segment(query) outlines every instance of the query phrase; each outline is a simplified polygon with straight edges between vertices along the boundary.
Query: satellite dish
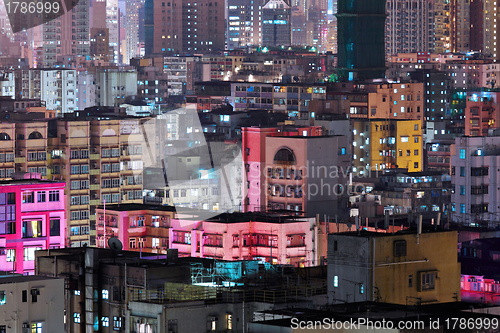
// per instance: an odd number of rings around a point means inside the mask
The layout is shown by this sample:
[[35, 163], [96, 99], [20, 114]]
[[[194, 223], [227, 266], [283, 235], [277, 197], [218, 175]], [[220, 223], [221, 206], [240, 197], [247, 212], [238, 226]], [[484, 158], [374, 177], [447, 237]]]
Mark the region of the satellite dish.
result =
[[109, 248], [115, 251], [121, 251], [123, 248], [122, 242], [119, 239], [115, 237], [111, 237], [110, 239], [109, 237], [108, 244]]

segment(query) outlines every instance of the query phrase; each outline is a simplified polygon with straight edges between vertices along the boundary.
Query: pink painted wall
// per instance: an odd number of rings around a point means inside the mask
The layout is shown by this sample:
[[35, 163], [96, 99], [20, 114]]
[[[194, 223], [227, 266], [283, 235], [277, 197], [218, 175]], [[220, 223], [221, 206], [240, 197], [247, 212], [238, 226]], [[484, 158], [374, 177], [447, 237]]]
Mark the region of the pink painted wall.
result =
[[[6, 233], [0, 234], [0, 245], [1, 249], [0, 262], [0, 270], [5, 271], [12, 271], [14, 268], [17, 273], [34, 274], [34, 260], [24, 260], [24, 249], [38, 247], [42, 249], [55, 248], [65, 248], [67, 225], [65, 210], [65, 196], [64, 192], [65, 186], [65, 182], [31, 181], [23, 180], [25, 181], [13, 181], [9, 183], [0, 183], [0, 201], [3, 193], [15, 193], [15, 199], [15, 220], [15, 232], [8, 234]], [[36, 220], [41, 221], [42, 226], [41, 237], [23, 237], [23, 221], [29, 221]], [[59, 230], [58, 235], [50, 236], [50, 219], [59, 219]], [[33, 192], [34, 198], [34, 203], [23, 203], [23, 193]], [[49, 191], [59, 191], [59, 201], [49, 201]], [[15, 262], [8, 261], [7, 254], [11, 248], [15, 250]], [[45, 202], [38, 202], [38, 192], [45, 192]], [[0, 212], [3, 206], [11, 206], [0, 203]], [[8, 222], [0, 221], [0, 225]]]

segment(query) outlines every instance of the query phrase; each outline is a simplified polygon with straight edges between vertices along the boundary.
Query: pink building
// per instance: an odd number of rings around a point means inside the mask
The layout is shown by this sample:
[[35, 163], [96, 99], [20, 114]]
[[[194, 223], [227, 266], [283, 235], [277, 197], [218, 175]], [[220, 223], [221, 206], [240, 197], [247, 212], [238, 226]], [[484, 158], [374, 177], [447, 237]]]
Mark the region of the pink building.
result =
[[490, 129], [498, 128], [500, 123], [500, 111], [498, 105], [500, 93], [496, 92], [481, 91], [468, 92], [465, 113], [465, 136], [487, 136], [489, 128]]
[[281, 128], [242, 128], [242, 136], [243, 161], [245, 169], [245, 178], [243, 211], [247, 212], [258, 211], [264, 211], [310, 217], [314, 217], [318, 214], [342, 217], [347, 214], [347, 194], [348, 182], [347, 178], [350, 168], [349, 143], [346, 136], [330, 136], [322, 135], [321, 127], [315, 126], [300, 128], [286, 126]]
[[104, 231], [103, 222], [97, 224], [97, 247], [107, 247], [107, 240], [112, 236], [117, 237], [123, 244], [123, 250], [142, 251], [152, 253], [166, 253], [166, 249], [178, 249], [179, 256], [214, 258], [226, 260], [259, 260], [281, 264], [290, 264], [304, 266], [318, 265], [321, 255], [326, 256], [326, 247], [322, 250], [318, 235], [319, 225], [314, 218], [287, 217], [258, 213], [243, 213], [223, 214], [208, 221], [193, 220], [191, 216], [182, 216], [176, 213], [174, 208], [169, 206], [152, 206], [136, 204], [123, 204], [106, 207], [105, 219], [103, 207], [99, 207], [96, 212], [98, 221], [106, 221], [106, 237], [104, 242]]
[[65, 247], [67, 228], [65, 212], [65, 182], [55, 182], [37, 179], [19, 179], [0, 182], [0, 245], [1, 249], [0, 262], [0, 271], [16, 271], [17, 273], [34, 274], [35, 256], [35, 250]]

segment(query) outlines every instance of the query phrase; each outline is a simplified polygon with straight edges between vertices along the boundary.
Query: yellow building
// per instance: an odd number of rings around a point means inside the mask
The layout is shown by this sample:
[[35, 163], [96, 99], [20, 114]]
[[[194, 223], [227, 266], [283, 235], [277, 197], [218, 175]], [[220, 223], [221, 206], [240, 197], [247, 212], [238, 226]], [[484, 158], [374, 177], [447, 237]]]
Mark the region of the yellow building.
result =
[[422, 129], [420, 120], [373, 119], [369, 120], [365, 119], [353, 120], [353, 164], [356, 172], [363, 174], [365, 169], [380, 170], [395, 168], [406, 168], [410, 172], [417, 172], [422, 171]]
[[457, 231], [433, 232], [425, 232], [419, 235], [405, 231], [394, 234], [374, 233], [363, 231], [359, 234], [353, 232], [337, 234], [330, 234], [328, 240], [328, 289], [329, 301], [335, 303], [369, 301], [376, 301], [407, 305], [453, 302], [460, 301], [460, 289], [461, 267], [456, 254]]

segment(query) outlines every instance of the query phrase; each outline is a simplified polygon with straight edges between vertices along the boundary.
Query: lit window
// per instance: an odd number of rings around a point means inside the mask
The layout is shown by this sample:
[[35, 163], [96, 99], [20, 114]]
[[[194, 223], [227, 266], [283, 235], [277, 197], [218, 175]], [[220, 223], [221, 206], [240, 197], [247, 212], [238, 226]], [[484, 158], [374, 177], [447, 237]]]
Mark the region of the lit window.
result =
[[109, 317], [103, 317], [101, 318], [102, 326], [105, 327], [109, 327]]
[[109, 291], [107, 289], [103, 289], [102, 292], [102, 299], [109, 299]]
[[465, 149], [460, 149], [460, 159], [465, 159]]
[[82, 322], [80, 320], [80, 313], [74, 313], [73, 316], [75, 324], [76, 323], [78, 323]]
[[334, 278], [333, 283], [334, 287], [338, 287], [338, 276], [334, 276]]

